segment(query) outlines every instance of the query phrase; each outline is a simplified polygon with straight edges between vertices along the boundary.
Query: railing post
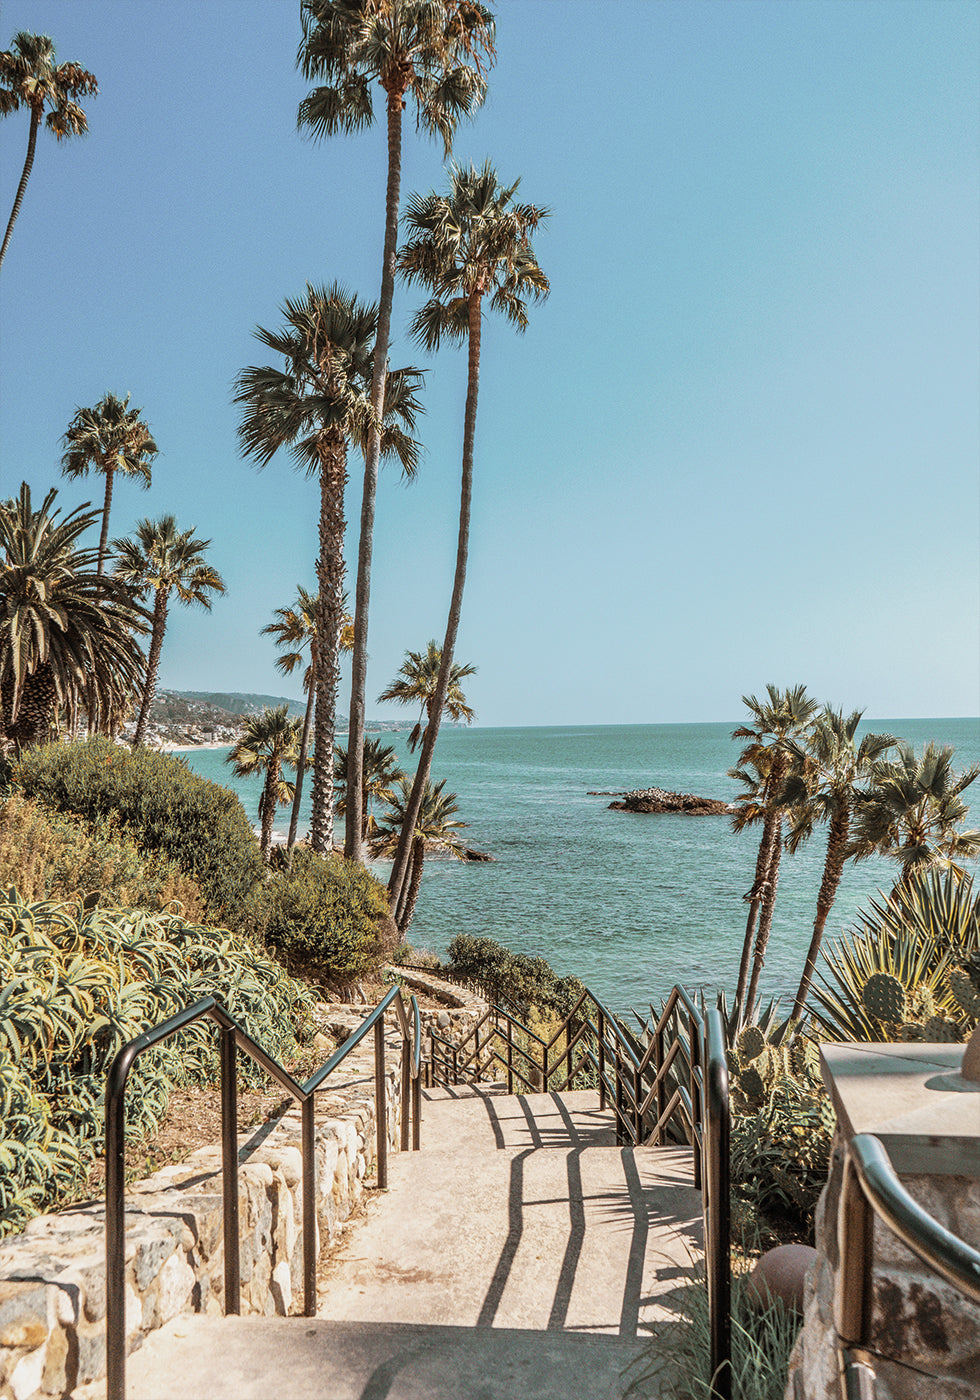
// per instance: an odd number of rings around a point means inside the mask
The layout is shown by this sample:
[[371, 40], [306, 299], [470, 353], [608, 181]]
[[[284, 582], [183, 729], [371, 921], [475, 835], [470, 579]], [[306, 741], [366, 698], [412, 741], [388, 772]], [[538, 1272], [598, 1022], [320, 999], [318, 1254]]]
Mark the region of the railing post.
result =
[[453, 1086], [457, 1086], [459, 1082], [459, 1050], [458, 1046], [454, 1044], [452, 1048]]
[[317, 1228], [316, 1201], [315, 1122], [315, 1098], [312, 1092], [301, 1104], [302, 1137], [301, 1142], [303, 1190], [302, 1213], [304, 1315], [310, 1317], [316, 1314], [316, 1232]]
[[409, 1039], [402, 1039], [400, 1090], [400, 1112], [401, 1122], [400, 1141], [401, 1151], [409, 1150], [411, 1101], [410, 1091], [411, 1081], [410, 1053], [411, 1049]]
[[622, 1065], [621, 1049], [617, 1038], [615, 1052], [615, 1096], [616, 1118], [616, 1145], [622, 1145], [624, 1139], [622, 1118], [623, 1110]]
[[508, 1094], [513, 1094], [513, 1027], [511, 1019], [508, 1014], [506, 1018], [507, 1026], [507, 1078]]
[[837, 1222], [839, 1246], [840, 1270], [835, 1308], [835, 1328], [843, 1341], [859, 1348], [867, 1347], [870, 1334], [872, 1293], [868, 1285], [872, 1273], [874, 1211], [861, 1188], [851, 1153], [849, 1150], [845, 1158]]
[[600, 1111], [604, 1111], [606, 1107], [605, 1062], [605, 1047], [604, 1043], [605, 1023], [604, 1013], [600, 1010], [598, 1014], [598, 1045], [597, 1050], [599, 1086], [599, 1105]]
[[[730, 1184], [730, 1127], [728, 1107], [728, 1071], [725, 1059], [725, 1035], [720, 1012], [714, 1009], [705, 1018], [706, 1129], [707, 1173], [711, 1188], [704, 1196], [706, 1219], [706, 1244], [710, 1238], [710, 1252], [706, 1261], [708, 1284], [711, 1368], [713, 1378], [712, 1395], [719, 1400], [731, 1400], [733, 1385], [731, 1357]], [[711, 1055], [712, 1038], [716, 1041], [719, 1055]]]
[[108, 1078], [105, 1098], [106, 1172], [106, 1294], [107, 1400], [125, 1400], [126, 1323], [125, 1314], [125, 1231], [124, 1198], [125, 1165], [124, 1152], [124, 1095], [128, 1065], [123, 1069], [118, 1059], [113, 1064]]
[[569, 1092], [572, 1088], [571, 1080], [572, 1070], [571, 1028], [569, 1022], [566, 1021], [565, 1034], [566, 1042], [565, 1065], [564, 1075], [565, 1089]]
[[385, 1057], [383, 1016], [375, 1024], [375, 1074], [376, 1114], [377, 1170], [378, 1185], [380, 1189], [387, 1189], [387, 1099], [385, 1081]]
[[417, 1076], [412, 1079], [412, 1103], [413, 1125], [412, 1150], [416, 1151], [420, 1150], [421, 1104], [421, 1078]]
[[689, 1015], [690, 1075], [690, 1091], [692, 1110], [692, 1132], [694, 1189], [702, 1190], [702, 1160], [701, 1135], [703, 1131], [703, 1111], [698, 1071], [702, 1064], [700, 1036], [693, 1015]]
[[663, 1074], [664, 1048], [663, 1028], [658, 1026], [655, 1036], [654, 1061], [656, 1073], [656, 1084], [657, 1088], [656, 1107], [658, 1126], [656, 1132], [654, 1145], [659, 1146], [663, 1145], [664, 1135], [663, 1115], [666, 1105], [666, 1095]]
[[220, 1032], [222, 1139], [222, 1166], [225, 1314], [240, 1314], [239, 1216], [237, 1118], [237, 1052], [235, 1028], [222, 1026]]

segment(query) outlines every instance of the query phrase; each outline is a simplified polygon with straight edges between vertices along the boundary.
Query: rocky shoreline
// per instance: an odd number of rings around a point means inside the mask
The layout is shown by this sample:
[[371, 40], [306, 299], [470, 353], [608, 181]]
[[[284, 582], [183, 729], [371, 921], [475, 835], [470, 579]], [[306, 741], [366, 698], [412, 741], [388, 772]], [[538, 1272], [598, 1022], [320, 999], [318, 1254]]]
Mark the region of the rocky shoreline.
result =
[[[689, 815], [704, 815], [727, 814], [732, 810], [731, 805], [723, 801], [689, 794], [672, 792], [656, 787], [616, 794], [621, 800], [610, 802], [609, 810], [625, 811], [637, 813], [681, 813]], [[597, 793], [589, 795], [614, 795]]]

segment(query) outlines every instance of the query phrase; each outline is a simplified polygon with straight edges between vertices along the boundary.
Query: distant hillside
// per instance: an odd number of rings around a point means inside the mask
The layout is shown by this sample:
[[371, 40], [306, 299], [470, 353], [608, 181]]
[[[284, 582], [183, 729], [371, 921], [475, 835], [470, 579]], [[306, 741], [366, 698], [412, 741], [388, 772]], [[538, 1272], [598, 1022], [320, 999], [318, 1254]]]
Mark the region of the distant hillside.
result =
[[290, 715], [302, 717], [305, 711], [305, 706], [303, 702], [285, 697], [251, 693], [191, 692], [166, 692], [171, 695], [237, 716], [259, 713], [266, 708], [274, 708], [286, 704]]

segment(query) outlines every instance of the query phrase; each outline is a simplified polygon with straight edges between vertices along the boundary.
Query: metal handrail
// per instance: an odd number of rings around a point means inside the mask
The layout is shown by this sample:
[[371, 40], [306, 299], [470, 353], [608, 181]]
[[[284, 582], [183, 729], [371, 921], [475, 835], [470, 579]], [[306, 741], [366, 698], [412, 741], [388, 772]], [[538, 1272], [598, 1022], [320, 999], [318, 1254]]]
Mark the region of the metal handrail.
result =
[[[479, 1076], [494, 1062], [507, 1071], [508, 1092], [513, 1092], [515, 1078], [527, 1089], [534, 1087], [515, 1060], [515, 1053], [537, 1067], [537, 1061], [512, 1037], [515, 1026], [543, 1046], [541, 1073], [544, 1091], [568, 1089], [584, 1065], [595, 1070], [601, 1109], [610, 1107], [615, 1117], [617, 1142], [664, 1144], [669, 1124], [679, 1116], [692, 1148], [695, 1187], [702, 1192], [709, 1311], [712, 1400], [731, 1400], [730, 1149], [729, 1087], [724, 1021], [719, 1010], [701, 1011], [683, 987], [673, 987], [654, 1026], [644, 1025], [647, 1044], [640, 1054], [613, 1014], [586, 988], [547, 1044], [503, 1007], [493, 1006], [458, 1046], [430, 1031], [429, 1082], [459, 1083], [461, 1074]], [[677, 1074], [674, 1062], [687, 1056], [686, 1086]], [[489, 1020], [494, 1025], [490, 1040], [480, 1045], [480, 1031]], [[573, 1068], [573, 1049], [582, 1041], [585, 1047]], [[505, 1054], [493, 1042], [494, 1031], [505, 1042]], [[470, 1038], [477, 1046], [471, 1055], [465, 1049]], [[679, 1023], [686, 1019], [686, 1043]], [[481, 1048], [488, 1051], [488, 1060], [481, 1062]]]
[[315, 1132], [314, 1095], [323, 1082], [373, 1028], [375, 1032], [375, 1076], [378, 1185], [387, 1186], [387, 1113], [384, 1083], [384, 1014], [393, 1003], [402, 1029], [401, 1102], [401, 1147], [408, 1150], [408, 1116], [413, 1118], [412, 1147], [417, 1150], [420, 1143], [421, 1023], [417, 999], [412, 995], [413, 1039], [399, 986], [394, 986], [337, 1051], [304, 1084], [300, 1084], [241, 1027], [215, 996], [206, 996], [128, 1042], [116, 1055], [107, 1074], [105, 1101], [106, 1162], [106, 1290], [107, 1400], [125, 1400], [125, 1092], [129, 1074], [137, 1059], [147, 1050], [207, 1016], [220, 1025], [220, 1078], [222, 1117], [222, 1170], [225, 1313], [240, 1313], [236, 1049], [243, 1050], [300, 1103], [302, 1116], [303, 1254], [304, 1316], [315, 1316], [316, 1300]]
[[841, 1388], [844, 1400], [873, 1400], [875, 1376], [871, 1347], [873, 1295], [871, 1284], [873, 1256], [873, 1225], [876, 1214], [913, 1254], [960, 1292], [980, 1305], [980, 1252], [939, 1224], [908, 1192], [897, 1175], [882, 1142], [871, 1134], [857, 1134], [851, 1139], [845, 1160], [838, 1217], [840, 1272], [834, 1310]]

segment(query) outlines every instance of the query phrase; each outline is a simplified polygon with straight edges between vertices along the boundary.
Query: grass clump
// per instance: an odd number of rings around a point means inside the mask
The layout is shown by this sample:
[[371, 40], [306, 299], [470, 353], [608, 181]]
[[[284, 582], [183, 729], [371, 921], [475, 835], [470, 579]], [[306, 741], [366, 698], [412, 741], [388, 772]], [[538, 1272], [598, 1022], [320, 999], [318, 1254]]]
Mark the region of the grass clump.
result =
[[52, 744], [31, 751], [16, 764], [13, 778], [27, 796], [55, 811], [79, 816], [91, 831], [110, 820], [145, 854], [157, 854], [194, 879], [201, 891], [209, 920], [245, 928], [254, 923], [255, 891], [264, 871], [251, 826], [234, 792], [191, 773], [179, 759], [144, 749], [128, 750], [101, 736], [70, 744]]
[[[4, 1109], [0, 1137], [0, 1236], [22, 1228], [31, 1216], [76, 1196], [95, 1157], [103, 1151], [105, 1075], [118, 1050], [146, 1028], [215, 991], [238, 1022], [282, 1064], [295, 1062], [313, 1030], [314, 994], [239, 935], [190, 923], [174, 915], [115, 909], [85, 908], [82, 904], [23, 900], [13, 889], [0, 899], [0, 1105]], [[126, 1117], [135, 1136], [146, 1136], [157, 1127], [174, 1086], [215, 1083], [218, 1075], [217, 1030], [205, 1019], [140, 1057], [130, 1077]], [[240, 1082], [262, 1084], [262, 1072], [243, 1056], [239, 1066]]]

